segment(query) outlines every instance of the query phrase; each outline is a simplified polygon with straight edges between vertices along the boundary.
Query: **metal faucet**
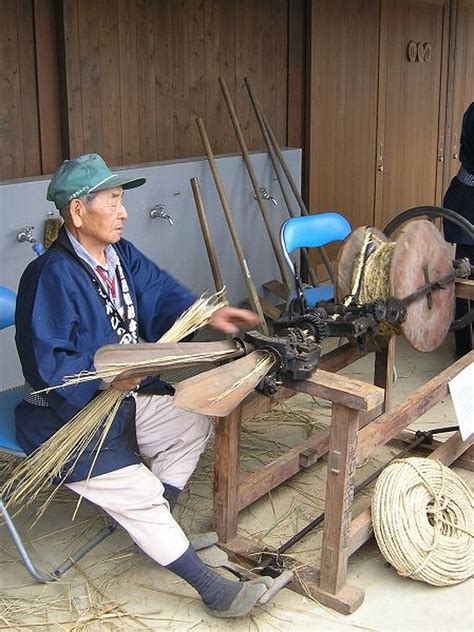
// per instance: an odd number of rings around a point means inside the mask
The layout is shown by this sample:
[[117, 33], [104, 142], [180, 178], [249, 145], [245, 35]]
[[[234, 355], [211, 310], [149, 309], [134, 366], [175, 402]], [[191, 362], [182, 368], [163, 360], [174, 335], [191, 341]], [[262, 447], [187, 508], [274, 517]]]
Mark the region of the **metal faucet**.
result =
[[34, 226], [26, 226], [17, 233], [16, 238], [19, 243], [27, 242], [32, 244], [32, 247], [38, 256], [44, 252], [45, 252], [45, 248], [33, 235], [31, 231], [34, 229]]
[[277, 200], [271, 195], [265, 187], [260, 187], [261, 194], [262, 198], [266, 200], [270, 200], [274, 206], [277, 206], [278, 204]]
[[174, 224], [173, 220], [169, 214], [165, 211], [165, 205], [163, 204], [158, 204], [152, 208], [149, 213], [152, 220], [153, 219], [160, 218], [168, 221], [170, 225]]

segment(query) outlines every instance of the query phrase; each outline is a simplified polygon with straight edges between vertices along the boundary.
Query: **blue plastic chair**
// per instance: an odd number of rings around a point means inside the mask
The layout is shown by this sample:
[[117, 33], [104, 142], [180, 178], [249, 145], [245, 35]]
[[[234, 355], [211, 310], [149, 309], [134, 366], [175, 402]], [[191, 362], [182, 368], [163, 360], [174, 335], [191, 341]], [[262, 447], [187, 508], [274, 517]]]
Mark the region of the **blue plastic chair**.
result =
[[[330, 212], [290, 218], [281, 226], [280, 237], [283, 253], [294, 278], [296, 271], [295, 266], [290, 256], [292, 252], [303, 247], [309, 248], [316, 247], [321, 247], [332, 242], [344, 240], [351, 231], [351, 227], [349, 223], [341, 214]], [[304, 298], [308, 307], [314, 307], [317, 303], [334, 299], [334, 287], [331, 283], [316, 287], [303, 289]]]
[[[105, 527], [93, 538], [80, 547], [59, 566], [49, 574], [45, 574], [39, 571], [31, 559], [7, 509], [4, 504], [0, 493], [0, 517], [4, 522], [23, 562], [34, 579], [40, 583], [44, 583], [57, 579], [95, 546], [115, 530], [115, 524], [111, 523]], [[0, 451], [25, 458], [26, 456], [18, 442], [16, 436], [14, 410], [24, 397], [25, 387], [16, 387], [0, 392]], [[9, 289], [0, 286], [0, 331], [14, 324], [15, 316], [16, 294]]]

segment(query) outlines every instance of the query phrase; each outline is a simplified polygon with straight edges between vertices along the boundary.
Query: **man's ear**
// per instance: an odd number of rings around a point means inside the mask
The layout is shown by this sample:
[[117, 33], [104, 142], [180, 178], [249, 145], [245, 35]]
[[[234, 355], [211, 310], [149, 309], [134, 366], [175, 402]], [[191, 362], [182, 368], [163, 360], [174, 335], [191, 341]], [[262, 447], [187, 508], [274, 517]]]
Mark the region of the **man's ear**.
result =
[[73, 199], [70, 203], [69, 209], [69, 213], [73, 226], [78, 229], [82, 227], [83, 223], [83, 218], [85, 211], [86, 213], [86, 208], [84, 204], [81, 200], [77, 199]]

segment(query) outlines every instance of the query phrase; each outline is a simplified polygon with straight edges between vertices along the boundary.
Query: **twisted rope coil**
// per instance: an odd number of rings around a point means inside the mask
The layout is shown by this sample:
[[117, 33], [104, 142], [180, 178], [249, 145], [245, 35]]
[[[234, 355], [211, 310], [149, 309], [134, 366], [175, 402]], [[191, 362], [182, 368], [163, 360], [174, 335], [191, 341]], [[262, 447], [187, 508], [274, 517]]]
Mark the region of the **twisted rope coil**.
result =
[[372, 503], [372, 518], [375, 537], [384, 558], [402, 575], [437, 586], [453, 585], [468, 579], [474, 571], [474, 505], [472, 493], [458, 475], [439, 462], [424, 458], [410, 458], [395, 461], [382, 472], [375, 487]]

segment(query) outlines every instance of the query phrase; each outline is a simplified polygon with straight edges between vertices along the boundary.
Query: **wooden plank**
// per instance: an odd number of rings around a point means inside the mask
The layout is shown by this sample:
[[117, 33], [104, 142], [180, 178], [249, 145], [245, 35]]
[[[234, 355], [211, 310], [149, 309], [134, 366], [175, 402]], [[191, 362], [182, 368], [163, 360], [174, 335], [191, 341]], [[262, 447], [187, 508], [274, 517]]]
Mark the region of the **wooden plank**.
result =
[[[310, 3], [309, 16], [311, 34], [307, 45], [310, 55], [310, 62], [308, 82], [308, 140], [305, 153], [308, 159], [309, 208], [310, 212], [337, 211], [346, 216], [353, 227], [373, 224], [375, 157], [377, 110], [380, 13], [380, 3], [372, 0], [320, 0]], [[346, 156], [343, 181], [338, 174], [341, 154]], [[330, 250], [327, 255], [334, 257]]]
[[328, 400], [336, 404], [340, 404], [352, 409], [367, 411], [376, 407], [382, 403], [384, 395], [384, 391], [378, 387], [344, 376], [328, 372], [318, 368], [309, 379], [300, 381], [292, 380], [288, 379], [284, 380], [284, 385], [298, 392], [302, 392], [316, 397], [320, 397]]
[[[454, 466], [470, 471], [474, 471], [474, 448], [472, 447], [466, 450], [462, 455], [453, 462]], [[389, 442], [392, 445], [398, 446], [402, 449], [408, 444], [413, 442], [415, 438], [415, 431], [409, 430], [404, 430], [393, 440]], [[431, 453], [439, 447], [446, 443], [433, 438], [431, 440], [421, 444], [417, 447], [417, 451], [426, 452], [427, 454]]]
[[263, 283], [263, 287], [280, 298], [286, 301], [288, 297], [289, 290], [287, 285], [278, 280], [274, 280]]
[[[239, 506], [241, 510], [254, 502], [300, 471], [316, 463], [319, 458], [327, 453], [329, 445], [329, 430], [317, 433], [300, 443], [280, 457], [250, 474], [240, 483], [239, 492]], [[381, 406], [359, 415], [359, 428], [363, 427], [372, 421], [375, 413], [380, 415]]]
[[189, 95], [189, 78], [187, 70], [192, 43], [189, 42], [189, 35], [188, 20], [193, 18], [188, 13], [186, 0], [174, 1], [175, 9], [173, 16], [172, 48], [173, 52], [173, 125], [174, 151], [175, 158], [187, 157], [189, 153], [187, 149], [188, 141], [187, 136], [190, 126], [189, 114], [190, 110]]
[[473, 472], [474, 470], [474, 447], [471, 446], [461, 455], [453, 462], [454, 466]]
[[323, 431], [317, 433], [265, 466], [261, 467], [255, 472], [249, 475], [240, 483], [239, 492], [239, 508], [241, 510], [254, 502], [293, 476], [303, 468], [301, 464], [301, 455], [306, 451], [315, 459], [323, 455], [328, 451], [329, 441], [329, 431]]
[[102, 0], [99, 5], [99, 23], [100, 43], [99, 48], [100, 82], [101, 120], [103, 132], [103, 140], [102, 155], [109, 165], [122, 165], [122, 135], [120, 109], [120, 82], [117, 65], [119, 57], [118, 12], [118, 0]]
[[281, 309], [271, 303], [262, 297], [260, 295], [258, 298], [264, 315], [272, 320], [276, 320], [280, 318], [281, 314]]
[[446, 369], [439, 375], [432, 379], [413, 393], [402, 403], [380, 417], [369, 426], [360, 431], [357, 453], [357, 464], [362, 463], [370, 454], [393, 438], [410, 423], [419, 417], [442, 399], [449, 396], [448, 382], [467, 366], [474, 361], [474, 349]]
[[204, 0], [187, 0], [187, 17], [189, 28], [189, 39], [190, 43], [188, 63], [189, 89], [189, 109], [186, 123], [187, 155], [200, 155], [202, 151], [202, 142], [195, 121], [196, 117], [201, 117], [206, 113], [205, 86], [206, 82], [205, 33]]
[[38, 102], [35, 67], [36, 63], [34, 52], [33, 9], [31, 0], [16, 0], [17, 12], [18, 49], [20, 78], [20, 102], [22, 122], [23, 136], [24, 176], [38, 175], [41, 171], [41, 160], [39, 140], [38, 109]]
[[225, 542], [237, 536], [238, 506], [239, 467], [240, 451], [240, 434], [242, 411], [241, 405], [228, 416], [217, 420], [214, 459], [214, 527], [221, 541]]
[[58, 44], [56, 16], [54, 0], [33, 0], [34, 10], [34, 19], [36, 70], [38, 103], [39, 131], [41, 163], [41, 174], [49, 174], [54, 172], [62, 160], [60, 95], [59, 84]]
[[173, 113], [173, 98], [172, 89], [173, 67], [172, 34], [172, 21], [174, 0], [163, 0], [154, 3], [155, 39], [155, 98], [156, 112], [155, 116], [157, 120], [156, 131], [156, 146], [157, 156], [161, 160], [174, 158]]
[[205, 45], [206, 70], [205, 93], [206, 106], [205, 117], [210, 143], [216, 153], [236, 152], [238, 148], [237, 140], [230, 124], [228, 114], [225, 108], [218, 81], [218, 77], [223, 77], [227, 84], [231, 98], [235, 100], [236, 69], [235, 71], [236, 2], [220, 2], [216, 0], [205, 0], [205, 28], [206, 32]]
[[[349, 614], [353, 612], [362, 604], [364, 597], [364, 592], [358, 588], [347, 584], [335, 595], [323, 590], [319, 584], [319, 570], [311, 566], [301, 564], [301, 562], [285, 555], [285, 560], [288, 568], [297, 568], [293, 581], [288, 584], [288, 588], [304, 596], [312, 598], [324, 606], [332, 608], [343, 614]], [[260, 560], [265, 549], [264, 543], [244, 537], [240, 535], [225, 543], [219, 543], [232, 559], [241, 560], [253, 565], [260, 565]]]
[[122, 164], [132, 164], [140, 162], [141, 158], [140, 149], [138, 88], [137, 83], [138, 68], [137, 49], [140, 45], [140, 41], [137, 37], [136, 24], [136, 5], [133, 1], [119, 2], [119, 13], [118, 26], [120, 55], [118, 72], [120, 80], [120, 110], [122, 145]]
[[336, 404], [333, 409], [330, 433], [328, 461], [328, 469], [325, 502], [325, 517], [323, 534], [320, 584], [321, 588], [331, 593], [338, 593], [346, 583], [347, 567], [349, 553], [348, 548], [350, 533], [352, 505], [354, 489], [354, 474], [356, 463], [355, 459], [359, 421], [359, 416], [358, 412]]
[[67, 142], [69, 154], [65, 158], [73, 157], [84, 153], [83, 109], [82, 102], [82, 91], [80, 61], [79, 22], [77, 0], [66, 0], [62, 3], [64, 38], [64, 67], [66, 83], [68, 137]]
[[[250, 2], [243, 0], [235, 0], [235, 18], [236, 22], [235, 39], [235, 92], [233, 96], [233, 101], [248, 148], [263, 148], [264, 144], [263, 138], [256, 131], [255, 119], [248, 96], [242, 88], [242, 77], [249, 76], [257, 87], [258, 96], [264, 98], [264, 86], [262, 77], [260, 60], [263, 53], [263, 40], [262, 7], [264, 3]], [[263, 105], [265, 109], [266, 102]]]
[[101, 91], [101, 81], [99, 59], [99, 23], [98, 0], [79, 0], [78, 5], [78, 24], [79, 36], [80, 84], [82, 103], [82, 114], [84, 141], [84, 152], [98, 152], [103, 151], [104, 142], [103, 137]]
[[464, 279], [460, 279], [455, 281], [455, 294], [457, 298], [467, 299], [470, 300], [474, 300], [474, 280]]
[[287, 112], [287, 139], [286, 144], [291, 147], [303, 147], [305, 143], [305, 70], [306, 33], [305, 22], [305, 0], [292, 0], [288, 5], [288, 60], [287, 79], [288, 83]]
[[23, 133], [21, 113], [20, 71], [18, 45], [16, 3], [10, 2], [2, 4], [2, 18], [0, 22], [0, 118], [0, 143], [1, 147], [0, 162], [0, 178], [4, 180], [25, 175], [25, 166], [23, 152]]
[[156, 130], [157, 122], [155, 100], [155, 60], [154, 9], [152, 0], [137, 0], [137, 13], [136, 17], [137, 33], [137, 56], [138, 60], [137, 71], [137, 89], [139, 109], [140, 162], [150, 162], [157, 159], [156, 146], [157, 134]]
[[459, 432], [455, 432], [450, 438], [435, 449], [428, 457], [430, 459], [439, 461], [448, 467], [450, 465], [455, 461], [471, 447], [474, 445], [474, 433], [465, 441], [463, 441]]

